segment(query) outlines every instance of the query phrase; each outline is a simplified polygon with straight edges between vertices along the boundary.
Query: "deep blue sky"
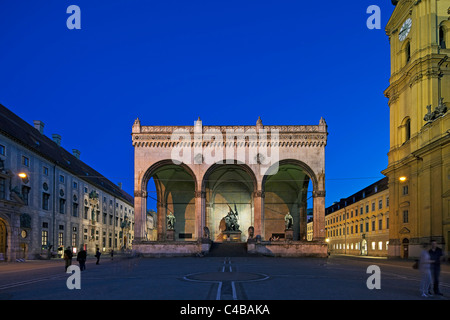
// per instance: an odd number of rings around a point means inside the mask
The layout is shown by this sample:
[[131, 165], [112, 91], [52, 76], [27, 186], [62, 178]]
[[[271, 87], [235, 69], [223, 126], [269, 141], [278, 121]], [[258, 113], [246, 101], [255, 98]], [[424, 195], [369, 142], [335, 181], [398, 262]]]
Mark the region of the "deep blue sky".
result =
[[[0, 102], [31, 124], [34, 119], [45, 122], [45, 134], [59, 133], [62, 137], [62, 146], [68, 150], [80, 149], [82, 160], [114, 182], [122, 182], [126, 191], [133, 195], [133, 148], [131, 144], [131, 127], [137, 116], [143, 125], [191, 125], [200, 115], [204, 125], [254, 125], [259, 115], [265, 125], [316, 125], [323, 116], [328, 124], [329, 137], [326, 149], [326, 205], [348, 196], [383, 177], [380, 171], [386, 167], [389, 147], [389, 109], [383, 91], [388, 87], [390, 74], [389, 43], [384, 28], [394, 8], [389, 0], [334, 1], [236, 0], [139, 0], [38, 0], [29, 1], [0, 0]], [[370, 30], [366, 27], [367, 9], [371, 4], [381, 7], [382, 30]], [[81, 30], [68, 30], [66, 8], [73, 3], [81, 8]]]

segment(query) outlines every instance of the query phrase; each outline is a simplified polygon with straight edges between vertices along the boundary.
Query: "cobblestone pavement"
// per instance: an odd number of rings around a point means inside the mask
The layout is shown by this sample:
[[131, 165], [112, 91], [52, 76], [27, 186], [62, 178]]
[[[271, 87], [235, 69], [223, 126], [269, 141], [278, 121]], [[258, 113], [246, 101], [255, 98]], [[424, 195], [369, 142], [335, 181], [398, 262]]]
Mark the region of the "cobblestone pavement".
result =
[[[88, 260], [86, 270], [80, 273], [80, 289], [68, 289], [67, 282], [71, 274], [65, 273], [63, 260], [39, 261], [28, 261], [21, 263], [0, 263], [0, 300], [171, 300], [194, 301], [225, 300], [229, 301], [314, 300], [448, 300], [450, 296], [450, 266], [446, 264], [442, 266], [441, 279], [441, 289], [443, 296], [422, 297], [420, 293], [420, 273], [412, 268], [413, 261], [360, 258], [341, 256], [332, 256], [327, 259], [302, 258], [242, 257], [199, 257], [177, 258], [138, 258], [118, 257], [112, 261], [106, 257], [97, 266], [94, 260]], [[370, 265], [378, 265], [380, 272], [380, 289], [368, 289], [367, 282], [372, 273], [367, 273]]]

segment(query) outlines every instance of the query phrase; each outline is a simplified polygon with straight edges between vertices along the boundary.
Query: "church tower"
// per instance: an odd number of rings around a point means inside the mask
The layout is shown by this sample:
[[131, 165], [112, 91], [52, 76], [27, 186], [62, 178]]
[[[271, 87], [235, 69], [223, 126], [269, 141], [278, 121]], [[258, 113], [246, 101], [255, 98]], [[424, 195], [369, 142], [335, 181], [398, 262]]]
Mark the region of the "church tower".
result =
[[447, 111], [450, 106], [450, 0], [401, 0], [392, 2], [396, 7], [386, 27], [386, 33], [389, 37], [391, 53], [391, 66], [390, 85], [385, 91], [390, 110], [390, 148], [388, 154], [388, 166], [382, 173], [389, 178], [390, 226], [389, 255], [406, 258], [419, 256], [422, 244], [434, 239], [448, 254], [450, 235], [450, 113]]

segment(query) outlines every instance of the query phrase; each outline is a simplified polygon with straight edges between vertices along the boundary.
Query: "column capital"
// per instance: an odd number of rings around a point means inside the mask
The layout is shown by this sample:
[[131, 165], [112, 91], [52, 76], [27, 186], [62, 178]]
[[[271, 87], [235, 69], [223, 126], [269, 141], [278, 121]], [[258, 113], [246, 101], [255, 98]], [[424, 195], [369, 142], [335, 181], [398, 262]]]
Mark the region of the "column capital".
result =
[[326, 191], [322, 190], [324, 191], [313, 191], [313, 198], [321, 197], [325, 197], [326, 193]]
[[195, 191], [195, 198], [206, 198], [206, 192], [204, 191]]
[[148, 198], [147, 197], [147, 191], [141, 190], [135, 190], [134, 193], [134, 197]]
[[265, 198], [265, 192], [261, 190], [256, 190], [258, 191], [253, 192], [253, 197], [260, 198]]

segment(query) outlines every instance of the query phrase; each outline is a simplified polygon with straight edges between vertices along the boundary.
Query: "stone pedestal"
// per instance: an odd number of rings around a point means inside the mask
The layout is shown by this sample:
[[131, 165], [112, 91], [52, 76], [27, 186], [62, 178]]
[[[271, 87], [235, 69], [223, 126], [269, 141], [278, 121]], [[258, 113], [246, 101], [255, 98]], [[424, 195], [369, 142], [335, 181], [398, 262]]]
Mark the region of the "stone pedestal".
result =
[[293, 229], [286, 229], [285, 232], [285, 240], [288, 241], [292, 241], [293, 239]]
[[175, 241], [175, 230], [167, 230], [166, 233], [166, 240], [169, 241]]
[[223, 241], [226, 242], [240, 242], [241, 240], [241, 231], [224, 231], [223, 234]]

